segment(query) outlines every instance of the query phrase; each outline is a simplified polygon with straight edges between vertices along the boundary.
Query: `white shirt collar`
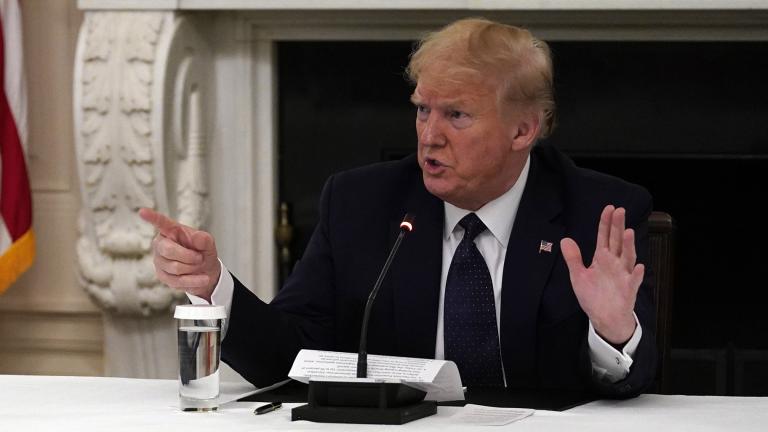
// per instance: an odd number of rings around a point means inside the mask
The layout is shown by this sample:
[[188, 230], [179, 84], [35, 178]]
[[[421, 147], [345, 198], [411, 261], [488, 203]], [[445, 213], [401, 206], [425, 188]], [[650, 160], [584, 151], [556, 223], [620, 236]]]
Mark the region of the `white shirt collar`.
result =
[[[497, 198], [487, 203], [475, 212], [480, 219], [487, 227], [490, 232], [503, 247], [507, 247], [516, 216], [529, 173], [530, 159], [529, 155], [517, 181], [509, 190]], [[444, 239], [448, 239], [456, 228], [459, 221], [472, 211], [457, 207], [444, 201], [445, 218], [444, 231]]]

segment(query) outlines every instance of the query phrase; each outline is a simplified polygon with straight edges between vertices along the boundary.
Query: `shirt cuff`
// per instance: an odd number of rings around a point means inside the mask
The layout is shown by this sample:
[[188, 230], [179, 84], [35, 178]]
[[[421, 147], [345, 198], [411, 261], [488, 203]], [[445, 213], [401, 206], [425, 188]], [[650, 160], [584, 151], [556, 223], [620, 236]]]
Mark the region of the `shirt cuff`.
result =
[[589, 325], [588, 336], [589, 352], [594, 376], [599, 380], [614, 383], [623, 379], [629, 374], [630, 368], [633, 362], [633, 356], [638, 346], [642, 336], [642, 329], [636, 314], [633, 313], [636, 324], [636, 329], [632, 336], [624, 346], [621, 352], [617, 350], [598, 335], [595, 330], [590, 320]]
[[[225, 307], [227, 319], [224, 319], [222, 325], [222, 341], [227, 331], [233, 297], [234, 287], [234, 282], [232, 276], [222, 262], [219, 259], [220, 265], [220, 276], [216, 286], [211, 296], [211, 305], [222, 305]], [[206, 300], [200, 297], [187, 293], [187, 297], [189, 298], [191, 304], [209, 304]]]

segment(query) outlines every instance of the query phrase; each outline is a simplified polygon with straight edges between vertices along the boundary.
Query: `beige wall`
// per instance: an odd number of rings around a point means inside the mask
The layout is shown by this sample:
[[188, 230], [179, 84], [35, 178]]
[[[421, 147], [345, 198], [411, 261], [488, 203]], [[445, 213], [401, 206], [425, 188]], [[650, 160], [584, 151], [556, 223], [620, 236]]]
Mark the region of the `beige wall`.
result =
[[76, 0], [24, 0], [20, 3], [22, 8], [25, 64], [29, 101], [29, 123], [28, 158], [33, 195], [34, 215], [33, 224], [37, 239], [37, 255], [33, 267], [0, 298], [0, 373], [13, 374], [101, 375], [103, 371], [103, 337], [101, 315], [77, 282], [75, 247], [77, 236], [77, 213], [80, 205], [73, 136], [72, 103], [72, 79], [77, 34], [83, 15], [76, 7]]

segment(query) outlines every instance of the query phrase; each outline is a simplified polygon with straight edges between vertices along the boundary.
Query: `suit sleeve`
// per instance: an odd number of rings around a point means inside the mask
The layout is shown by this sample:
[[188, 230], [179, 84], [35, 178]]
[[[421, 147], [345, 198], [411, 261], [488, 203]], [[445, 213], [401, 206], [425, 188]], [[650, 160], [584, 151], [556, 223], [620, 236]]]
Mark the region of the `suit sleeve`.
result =
[[273, 301], [268, 305], [256, 296], [234, 277], [234, 290], [227, 334], [222, 344], [222, 359], [245, 378], [256, 386], [263, 387], [285, 379], [296, 355], [300, 349], [333, 349], [334, 272], [329, 231], [330, 207], [333, 185], [333, 176], [323, 188], [320, 205], [320, 218], [306, 250], [294, 271]]

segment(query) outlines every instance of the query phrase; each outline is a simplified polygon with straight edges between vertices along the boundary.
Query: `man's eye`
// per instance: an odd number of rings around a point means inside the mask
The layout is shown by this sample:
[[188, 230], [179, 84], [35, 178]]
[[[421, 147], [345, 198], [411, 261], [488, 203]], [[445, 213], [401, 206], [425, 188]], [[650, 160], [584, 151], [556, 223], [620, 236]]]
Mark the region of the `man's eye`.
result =
[[448, 113], [448, 117], [451, 123], [455, 128], [459, 129], [463, 129], [468, 127], [472, 125], [473, 121], [472, 117], [468, 114], [464, 112], [455, 110]]
[[425, 119], [427, 118], [429, 114], [429, 110], [426, 106], [422, 105], [416, 105], [417, 115], [417, 117], [421, 119]]

